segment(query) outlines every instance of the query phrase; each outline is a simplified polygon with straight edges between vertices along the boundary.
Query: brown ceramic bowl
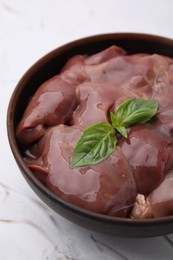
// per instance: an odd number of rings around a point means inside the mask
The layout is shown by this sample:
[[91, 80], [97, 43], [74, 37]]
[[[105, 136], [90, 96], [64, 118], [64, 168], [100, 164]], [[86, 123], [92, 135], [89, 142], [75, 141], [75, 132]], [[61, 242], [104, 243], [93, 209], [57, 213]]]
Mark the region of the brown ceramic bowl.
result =
[[114, 34], [108, 34], [93, 36], [81, 39], [67, 44], [54, 50], [42, 58], [31, 67], [20, 80], [15, 89], [9, 104], [7, 116], [7, 127], [10, 146], [21, 172], [28, 183], [39, 197], [50, 207], [55, 211], [71, 221], [86, 228], [100, 232], [118, 236], [135, 237], [157, 236], [167, 234], [173, 232], [173, 216], [156, 219], [140, 220], [124, 219], [93, 213], [78, 207], [56, 196], [43, 185], [39, 181], [27, 167], [22, 158], [21, 149], [16, 139], [15, 133], [15, 129], [25, 109], [28, 100], [40, 85], [42, 83], [57, 73], [58, 69], [61, 69], [65, 62], [72, 56], [76, 54], [92, 54], [98, 52], [107, 47], [114, 44], [125, 48], [130, 54], [142, 52], [147, 53], [156, 53], [168, 56], [173, 57], [173, 40], [161, 37], [143, 34], [121, 33], [116, 33]]

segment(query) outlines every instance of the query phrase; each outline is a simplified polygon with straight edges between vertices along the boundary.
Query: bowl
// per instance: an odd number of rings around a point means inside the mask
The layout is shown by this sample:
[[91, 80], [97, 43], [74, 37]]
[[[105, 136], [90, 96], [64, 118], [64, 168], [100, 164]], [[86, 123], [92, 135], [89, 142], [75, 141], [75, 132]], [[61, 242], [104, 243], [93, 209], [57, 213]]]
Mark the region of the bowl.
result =
[[85, 228], [102, 233], [124, 237], [148, 237], [168, 234], [173, 232], [173, 216], [155, 219], [137, 220], [126, 218], [113, 217], [91, 212], [74, 205], [60, 198], [54, 194], [43, 185], [26, 166], [22, 158], [22, 150], [16, 139], [15, 132], [16, 127], [24, 111], [28, 100], [35, 92], [38, 87], [45, 81], [56, 74], [70, 57], [76, 54], [92, 54], [100, 51], [114, 44], [122, 47], [130, 54], [142, 52], [151, 54], [156, 53], [168, 56], [173, 57], [173, 40], [153, 35], [134, 33], [113, 33], [111, 34], [106, 34], [93, 36], [80, 39], [69, 43], [57, 48], [46, 55], [38, 61], [26, 72], [17, 85], [13, 93], [9, 103], [7, 115], [7, 129], [10, 146], [15, 159], [21, 172], [28, 183], [41, 200], [45, 202], [53, 210], [67, 219]]

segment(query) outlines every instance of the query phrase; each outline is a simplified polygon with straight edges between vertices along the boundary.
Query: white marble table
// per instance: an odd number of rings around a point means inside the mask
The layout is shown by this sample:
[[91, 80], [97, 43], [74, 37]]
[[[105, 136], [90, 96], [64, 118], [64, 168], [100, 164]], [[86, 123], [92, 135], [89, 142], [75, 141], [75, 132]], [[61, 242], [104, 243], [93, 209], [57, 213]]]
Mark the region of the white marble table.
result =
[[44, 205], [27, 184], [20, 173], [9, 148], [6, 132], [6, 113], [8, 102], [17, 82], [26, 70], [39, 58], [51, 50], [69, 41], [89, 35], [111, 32], [141, 32], [157, 34], [173, 38], [173, 0], [140, 0], [136, 1], [128, 0], [102, 0], [80, 0], [22, 0], [0, 0], [0, 115], [0, 158], [1, 162], [0, 179], [0, 260], [61, 260], [65, 259], [82, 260], [94, 259], [99, 260], [127, 259], [132, 260], [162, 260], [173, 259], [173, 234], [162, 237], [139, 239], [118, 238], [98, 234], [79, 227], [63, 218]]

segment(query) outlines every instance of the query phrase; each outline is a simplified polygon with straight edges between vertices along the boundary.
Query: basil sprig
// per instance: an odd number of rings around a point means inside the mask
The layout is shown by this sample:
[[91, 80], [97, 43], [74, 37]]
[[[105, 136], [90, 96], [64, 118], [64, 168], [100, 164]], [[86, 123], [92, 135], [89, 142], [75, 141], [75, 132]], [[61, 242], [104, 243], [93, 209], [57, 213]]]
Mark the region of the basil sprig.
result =
[[142, 124], [148, 121], [157, 113], [158, 107], [158, 101], [154, 100], [137, 99], [133, 98], [134, 99], [128, 99], [123, 103], [119, 107], [115, 113], [110, 112], [111, 124], [107, 122], [101, 122], [93, 125], [89, 127], [84, 131], [75, 148], [71, 164], [73, 168], [78, 167], [97, 164], [110, 156], [114, 150], [118, 141], [116, 135], [116, 131], [117, 131], [126, 138], [128, 136], [126, 128], [133, 125], [138, 124]]
[[126, 101], [119, 106], [118, 110], [114, 113], [110, 113], [112, 124], [113, 127], [120, 132], [123, 136], [127, 138], [127, 132], [125, 128], [136, 124], [142, 124], [146, 122], [152, 118], [156, 113], [158, 108], [158, 102], [155, 100], [135, 99], [127, 99]]

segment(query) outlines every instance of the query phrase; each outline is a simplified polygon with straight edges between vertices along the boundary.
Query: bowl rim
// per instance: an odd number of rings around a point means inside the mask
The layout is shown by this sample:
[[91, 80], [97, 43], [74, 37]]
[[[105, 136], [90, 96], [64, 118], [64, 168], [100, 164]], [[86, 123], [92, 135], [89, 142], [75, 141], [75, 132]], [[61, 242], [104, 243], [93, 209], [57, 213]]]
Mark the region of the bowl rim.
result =
[[33, 185], [37, 189], [51, 200], [56, 203], [60, 204], [64, 208], [68, 209], [73, 212], [85, 216], [90, 219], [98, 221], [98, 220], [113, 224], [114, 223], [122, 225], [148, 226], [152, 226], [156, 224], [161, 224], [167, 222], [173, 222], [173, 216], [169, 216], [157, 218], [141, 219], [122, 218], [106, 215], [99, 213], [94, 212], [84, 209], [61, 198], [52, 192], [37, 179], [37, 178], [29, 169], [25, 164], [19, 150], [16, 139], [15, 135], [15, 131], [13, 122], [14, 116], [13, 106], [16, 106], [17, 101], [23, 88], [23, 87], [32, 74], [43, 67], [47, 62], [51, 60], [56, 56], [68, 50], [72, 49], [76, 46], [87, 44], [91, 44], [93, 42], [99, 42], [105, 39], [109, 40], [114, 37], [115, 40], [123, 38], [150, 41], [156, 42], [160, 42], [164, 44], [169, 45], [173, 47], [173, 39], [161, 36], [151, 34], [141, 33], [136, 33], [125, 32], [121, 33], [109, 33], [94, 35], [89, 36], [80, 38], [59, 46], [46, 54], [39, 59], [32, 65], [26, 71], [18, 82], [13, 91], [8, 105], [7, 112], [6, 120], [7, 134], [9, 142], [13, 155], [15, 159], [25, 178], [27, 178]]

